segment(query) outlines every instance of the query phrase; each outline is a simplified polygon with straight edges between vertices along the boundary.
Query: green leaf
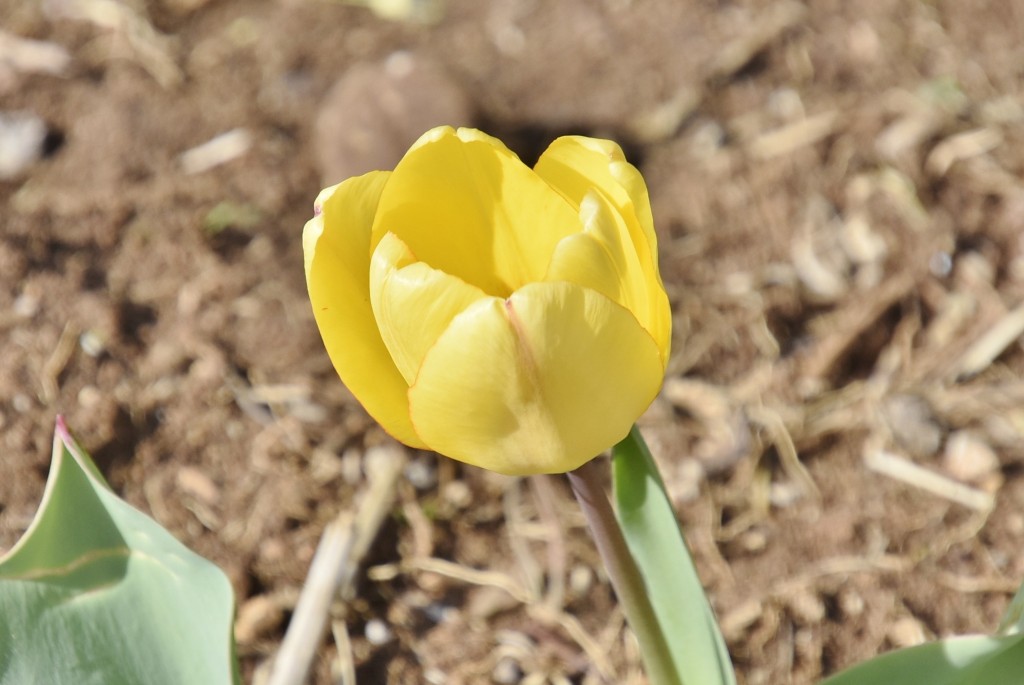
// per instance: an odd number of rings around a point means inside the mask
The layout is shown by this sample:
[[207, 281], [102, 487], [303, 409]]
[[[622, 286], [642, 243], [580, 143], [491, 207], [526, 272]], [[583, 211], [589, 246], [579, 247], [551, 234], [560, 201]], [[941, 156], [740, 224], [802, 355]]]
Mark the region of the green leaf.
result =
[[51, 685], [139, 685], [221, 685], [239, 682], [232, 637], [233, 597], [229, 580], [217, 567], [188, 550], [159, 525], [112, 493], [87, 455], [75, 443], [62, 421], [58, 418], [50, 473], [38, 513], [24, 536], [0, 562], [0, 685], [42, 684]]
[[1004, 613], [997, 631], [997, 635], [1014, 635], [1022, 632], [1022, 628], [1024, 628], [1024, 584], [1022, 584], [1007, 608]]
[[634, 427], [629, 435], [613, 449], [612, 474], [617, 513], [627, 543], [645, 581], [656, 614], [683, 685], [734, 685], [736, 680], [727, 649], [693, 563], [659, 473], [638, 428]]
[[929, 643], [885, 654], [827, 679], [822, 685], [866, 685], [916, 683], [932, 685], [1020, 685], [1024, 680], [1024, 634], [1005, 637], [979, 636], [956, 637]]

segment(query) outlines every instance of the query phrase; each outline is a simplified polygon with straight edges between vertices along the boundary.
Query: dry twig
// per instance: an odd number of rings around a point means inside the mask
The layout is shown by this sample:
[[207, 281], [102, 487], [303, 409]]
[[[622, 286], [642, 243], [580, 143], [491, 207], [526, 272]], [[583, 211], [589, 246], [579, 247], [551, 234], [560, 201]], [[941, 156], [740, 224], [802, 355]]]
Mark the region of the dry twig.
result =
[[376, 469], [370, 475], [370, 488], [364, 495], [357, 515], [344, 511], [329, 525], [323, 534], [297, 605], [269, 679], [269, 685], [298, 685], [304, 682], [326, 627], [331, 606], [335, 597], [344, 595], [354, 578], [360, 562], [367, 552], [396, 496], [396, 486], [405, 461], [404, 453], [395, 449], [381, 448], [377, 453]]

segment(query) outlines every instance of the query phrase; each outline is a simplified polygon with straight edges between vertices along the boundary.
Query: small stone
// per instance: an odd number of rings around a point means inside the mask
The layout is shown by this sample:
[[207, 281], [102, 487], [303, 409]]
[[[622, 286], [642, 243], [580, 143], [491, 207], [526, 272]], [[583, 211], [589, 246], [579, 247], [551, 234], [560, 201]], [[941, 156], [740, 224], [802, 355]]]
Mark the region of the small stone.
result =
[[16, 298], [13, 304], [13, 312], [17, 317], [26, 319], [31, 318], [39, 311], [40, 302], [38, 297], [33, 294], [23, 293]]
[[794, 656], [800, 659], [805, 659], [816, 662], [820, 659], [822, 645], [821, 640], [816, 631], [809, 627], [797, 629], [793, 635]]
[[950, 435], [947, 441], [943, 456], [943, 466], [948, 473], [958, 480], [968, 483], [977, 483], [986, 480], [999, 469], [1001, 463], [992, 448], [971, 431], [959, 430]]
[[750, 553], [756, 553], [764, 551], [767, 546], [767, 536], [763, 531], [755, 529], [751, 529], [740, 535], [738, 541], [743, 551]]
[[806, 112], [804, 104], [798, 92], [792, 88], [783, 87], [768, 94], [767, 107], [768, 111], [780, 121], [785, 122], [797, 121], [806, 117]]
[[95, 358], [101, 355], [105, 349], [105, 343], [101, 335], [95, 331], [91, 330], [87, 330], [80, 336], [79, 343], [82, 350], [89, 356]]
[[345, 483], [349, 485], [356, 485], [360, 483], [363, 477], [362, 470], [362, 454], [360, 450], [353, 448], [349, 448], [344, 451], [340, 459], [340, 469], [342, 478]]
[[863, 597], [855, 590], [848, 589], [841, 592], [838, 598], [838, 605], [840, 610], [845, 617], [853, 618], [861, 615], [865, 608], [865, 603]]
[[523, 676], [522, 670], [520, 666], [515, 660], [510, 657], [502, 657], [496, 664], [492, 672], [492, 678], [494, 682], [503, 685], [509, 685], [513, 683], [519, 683]]
[[911, 457], [930, 457], [937, 453], [942, 440], [942, 430], [936, 421], [931, 408], [925, 400], [916, 396], [903, 394], [890, 396], [882, 405], [883, 414], [895, 439]]
[[952, 256], [947, 252], [942, 250], [938, 250], [933, 253], [929, 259], [929, 271], [935, 276], [939, 278], [945, 278], [951, 274], [953, 266], [953, 261]]
[[424, 668], [423, 675], [424, 680], [431, 685], [443, 685], [449, 682], [448, 676], [441, 670], [435, 667]]
[[28, 112], [0, 112], [0, 180], [12, 179], [21, 175], [42, 156], [47, 133], [47, 125], [37, 116]]
[[568, 581], [568, 587], [570, 592], [573, 597], [583, 597], [589, 592], [593, 585], [595, 577], [594, 571], [590, 567], [580, 564], [574, 566], [570, 571]]
[[758, 669], [754, 669], [749, 672], [747, 679], [748, 685], [768, 685], [771, 680], [771, 673], [766, 669], [760, 668]]
[[926, 637], [924, 629], [920, 622], [916, 618], [909, 616], [905, 616], [895, 621], [889, 628], [887, 632], [887, 636], [890, 642], [897, 648], [905, 648], [921, 644], [926, 641]]
[[355, 65], [348, 70], [328, 93], [317, 116], [314, 136], [320, 170], [324, 184], [331, 183], [372, 170], [393, 168], [411, 145], [425, 131], [442, 124], [467, 125], [472, 123], [472, 107], [461, 88], [442, 66], [423, 56], [410, 52], [396, 52], [382, 62]]
[[801, 591], [789, 598], [787, 605], [790, 614], [798, 625], [811, 626], [818, 624], [823, 620], [826, 614], [826, 608], [820, 597], [815, 593], [808, 591]]
[[726, 131], [716, 120], [705, 120], [695, 124], [690, 140], [690, 152], [699, 160], [706, 160], [719, 152], [726, 142]]
[[516, 653], [524, 655], [534, 654], [537, 644], [530, 636], [523, 632], [516, 630], [508, 629], [498, 630], [495, 634], [495, 638], [498, 644]]
[[771, 483], [769, 498], [772, 506], [779, 508], [785, 508], [790, 507], [798, 503], [803, 497], [805, 492], [804, 486], [798, 483], [790, 481]]
[[405, 478], [416, 490], [421, 491], [428, 490], [436, 485], [437, 481], [437, 472], [435, 462], [426, 458], [419, 458], [411, 460], [406, 466], [405, 471]]
[[310, 472], [314, 479], [319, 483], [324, 484], [342, 476], [342, 467], [341, 460], [333, 451], [323, 448], [314, 448], [310, 455], [309, 464]]
[[430, 621], [440, 624], [447, 621], [458, 615], [458, 610], [451, 606], [438, 602], [432, 602], [422, 609], [424, 614]]
[[16, 412], [23, 413], [29, 411], [32, 407], [32, 401], [30, 397], [23, 393], [16, 393], [12, 398], [11, 403]]
[[89, 409], [97, 407], [102, 400], [102, 394], [95, 386], [87, 385], [82, 388], [77, 395], [77, 399], [80, 406], [84, 408]]
[[288, 545], [278, 538], [270, 538], [265, 540], [260, 544], [259, 553], [259, 559], [262, 563], [271, 564], [278, 563], [289, 555], [289, 550]]
[[367, 640], [371, 645], [380, 646], [390, 642], [393, 637], [393, 633], [385, 622], [377, 618], [368, 620], [365, 626], [364, 633]]
[[447, 483], [444, 487], [442, 493], [443, 499], [457, 509], [465, 509], [472, 503], [473, 499], [472, 491], [464, 481], [459, 480], [455, 480]]
[[679, 461], [675, 470], [670, 472], [670, 476], [666, 485], [673, 503], [677, 506], [695, 501], [700, 496], [700, 488], [705, 476], [704, 466], [696, 459], [687, 458]]

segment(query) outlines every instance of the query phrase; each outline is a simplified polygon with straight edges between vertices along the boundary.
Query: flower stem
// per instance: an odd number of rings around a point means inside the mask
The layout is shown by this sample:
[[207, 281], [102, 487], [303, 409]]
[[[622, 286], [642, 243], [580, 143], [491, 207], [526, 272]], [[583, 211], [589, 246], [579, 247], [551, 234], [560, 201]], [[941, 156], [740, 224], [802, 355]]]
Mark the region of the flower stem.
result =
[[652, 685], [681, 685], [667, 643], [655, 614], [642, 576], [628, 548], [600, 479], [598, 460], [594, 459], [567, 474], [575, 496], [587, 520], [598, 550], [625, 615], [638, 640], [647, 674]]

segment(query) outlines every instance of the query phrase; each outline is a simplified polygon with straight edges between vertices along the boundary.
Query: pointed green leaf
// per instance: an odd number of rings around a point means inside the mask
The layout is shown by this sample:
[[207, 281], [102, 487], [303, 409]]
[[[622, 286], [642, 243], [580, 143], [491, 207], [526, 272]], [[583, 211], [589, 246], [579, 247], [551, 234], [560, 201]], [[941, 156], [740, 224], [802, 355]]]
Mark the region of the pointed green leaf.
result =
[[613, 483], [617, 512], [627, 543], [645, 580], [657, 617], [684, 685], [734, 685], [736, 680], [727, 649], [693, 563], [659, 473], [638, 428], [634, 427], [629, 435], [613, 449]]
[[1021, 633], [1024, 626], [1024, 584], [1022, 584], [1007, 608], [1004, 613], [997, 631], [997, 635], [1012, 635]]
[[1006, 637], [961, 636], [924, 644], [886, 654], [856, 666], [826, 680], [822, 685], [877, 685], [881, 683], [919, 683], [931, 685], [1020, 685], [1024, 680], [1024, 635], [1014, 635]]
[[0, 685], [48, 684], [159, 685], [220, 685], [239, 682], [231, 633], [234, 600], [228, 578], [212, 564], [188, 550], [158, 524], [114, 495], [91, 462], [58, 419], [50, 474], [38, 513], [23, 538], [0, 561]]

